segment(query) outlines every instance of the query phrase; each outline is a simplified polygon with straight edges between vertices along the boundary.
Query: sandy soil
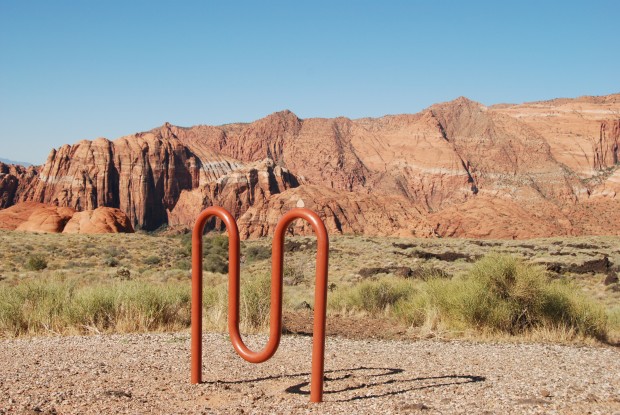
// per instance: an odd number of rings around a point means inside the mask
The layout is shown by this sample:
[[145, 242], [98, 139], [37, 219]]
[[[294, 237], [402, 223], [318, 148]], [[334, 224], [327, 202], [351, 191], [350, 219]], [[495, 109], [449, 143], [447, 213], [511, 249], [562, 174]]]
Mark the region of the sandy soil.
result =
[[[311, 338], [307, 336], [284, 336], [278, 352], [271, 361], [258, 365], [249, 364], [236, 356], [225, 334], [206, 334], [204, 338], [204, 384], [192, 386], [189, 381], [189, 333], [115, 335], [83, 337], [49, 337], [0, 341], [0, 414], [25, 413], [29, 414], [194, 413], [282, 414], [315, 413], [328, 414], [391, 413], [460, 414], [471, 413], [620, 414], [620, 349], [530, 344], [480, 344], [469, 342], [328, 339], [326, 353], [326, 384], [325, 403], [309, 404], [309, 378]], [[266, 340], [266, 336], [247, 336], [247, 343], [257, 350]]]

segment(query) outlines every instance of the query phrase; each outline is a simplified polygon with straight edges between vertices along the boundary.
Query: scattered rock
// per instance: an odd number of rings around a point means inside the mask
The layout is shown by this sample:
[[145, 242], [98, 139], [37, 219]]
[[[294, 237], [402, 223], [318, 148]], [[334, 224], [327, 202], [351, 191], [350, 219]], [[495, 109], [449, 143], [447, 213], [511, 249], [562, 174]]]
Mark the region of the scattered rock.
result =
[[585, 243], [570, 243], [565, 246], [578, 249], [590, 250], [597, 249], [601, 248], [599, 246]]
[[392, 243], [392, 246], [402, 249], [407, 249], [416, 247], [418, 245], [411, 243]]
[[523, 398], [525, 399], [521, 399], [517, 400], [517, 404], [522, 405], [545, 405], [550, 403], [549, 401], [544, 399], [538, 398]]
[[568, 267], [568, 271], [574, 273], [580, 274], [591, 273], [607, 273], [612, 265], [607, 256], [603, 257], [605, 258], [586, 261], [581, 264], [576, 265], [572, 265]]
[[130, 392], [119, 390], [108, 390], [103, 393], [108, 396], [119, 397], [123, 397], [130, 398], [132, 397], [132, 393]]
[[479, 255], [471, 255], [463, 253], [457, 252], [434, 253], [430, 252], [422, 251], [414, 251], [409, 254], [409, 256], [428, 260], [431, 259], [437, 259], [441, 261], [452, 262], [460, 259], [464, 259], [469, 262], [472, 262], [480, 257]]
[[302, 302], [295, 306], [295, 310], [312, 310], [312, 306], [307, 302], [306, 301], [302, 301]]
[[361, 277], [366, 278], [375, 276], [375, 275], [383, 273], [383, 274], [387, 274], [391, 273], [393, 268], [383, 267], [373, 267], [369, 268], [363, 268], [358, 271], [358, 273]]
[[402, 411], [421, 411], [430, 409], [431, 408], [422, 403], [408, 403], [400, 406], [398, 409]]
[[619, 282], [618, 274], [617, 273], [613, 271], [609, 271], [606, 276], [605, 280], [604, 281], [604, 285], [608, 286], [609, 285], [615, 284]]

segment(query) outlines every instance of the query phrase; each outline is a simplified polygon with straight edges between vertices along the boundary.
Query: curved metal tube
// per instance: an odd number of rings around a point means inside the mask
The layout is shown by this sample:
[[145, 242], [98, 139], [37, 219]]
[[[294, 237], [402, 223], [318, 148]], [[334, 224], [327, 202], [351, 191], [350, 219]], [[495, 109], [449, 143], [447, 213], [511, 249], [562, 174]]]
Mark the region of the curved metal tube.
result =
[[239, 236], [237, 224], [231, 214], [226, 210], [220, 207], [209, 207], [202, 212], [198, 217], [193, 230], [192, 237], [192, 289], [191, 312], [191, 384], [202, 383], [202, 288], [203, 284], [202, 261], [203, 231], [208, 219], [214, 216], [218, 217], [224, 222], [229, 234], [229, 274], [232, 269], [236, 269], [238, 276], [239, 262]]
[[192, 383], [200, 383], [202, 376], [202, 341], [201, 337], [202, 321], [202, 233], [207, 220], [212, 216], [217, 216], [225, 223], [229, 237], [229, 283], [228, 328], [232, 344], [237, 353], [248, 362], [259, 363], [266, 361], [274, 355], [280, 343], [282, 328], [283, 247], [286, 230], [293, 220], [300, 218], [310, 223], [317, 238], [316, 277], [312, 361], [311, 388], [311, 402], [321, 402], [323, 391], [327, 285], [328, 259], [329, 242], [325, 226], [317, 214], [307, 209], [297, 208], [290, 211], [281, 218], [276, 227], [272, 245], [272, 266], [269, 340], [263, 350], [256, 352], [251, 351], [243, 342], [239, 329], [239, 305], [240, 293], [239, 236], [236, 222], [229, 212], [219, 207], [210, 207], [200, 214], [194, 228], [192, 240], [192, 334], [191, 351]]

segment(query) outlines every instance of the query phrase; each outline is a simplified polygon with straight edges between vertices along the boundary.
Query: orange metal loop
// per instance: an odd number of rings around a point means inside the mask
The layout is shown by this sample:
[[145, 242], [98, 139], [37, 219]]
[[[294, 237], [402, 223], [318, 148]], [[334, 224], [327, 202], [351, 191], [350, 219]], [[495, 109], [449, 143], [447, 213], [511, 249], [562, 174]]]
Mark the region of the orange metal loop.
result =
[[232, 344], [237, 353], [246, 360], [253, 363], [262, 363], [274, 355], [280, 343], [282, 328], [283, 249], [286, 230], [293, 220], [300, 218], [310, 223], [317, 237], [316, 275], [311, 384], [311, 402], [321, 402], [323, 391], [327, 285], [329, 240], [325, 226], [317, 214], [307, 209], [297, 208], [286, 213], [277, 224], [272, 245], [272, 268], [271, 291], [270, 328], [269, 339], [264, 349], [259, 352], [253, 352], [243, 342], [239, 329], [239, 305], [240, 289], [239, 256], [240, 252], [238, 228], [234, 219], [230, 213], [221, 207], [211, 207], [200, 213], [193, 231], [192, 242], [192, 301], [191, 382], [195, 384], [202, 382], [202, 238], [204, 226], [210, 217], [217, 216], [225, 223], [229, 237], [229, 285], [228, 328]]

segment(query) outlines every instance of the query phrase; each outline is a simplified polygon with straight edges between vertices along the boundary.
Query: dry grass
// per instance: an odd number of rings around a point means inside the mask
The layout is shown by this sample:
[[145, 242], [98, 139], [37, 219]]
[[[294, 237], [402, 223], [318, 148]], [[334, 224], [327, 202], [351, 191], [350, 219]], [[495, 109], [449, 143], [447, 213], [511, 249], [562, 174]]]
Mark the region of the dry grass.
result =
[[[576, 287], [607, 310], [608, 332], [612, 339], [620, 339], [619, 284], [603, 285], [606, 276], [602, 272], [578, 273], [570, 271], [572, 266], [607, 257], [614, 266], [607, 272], [616, 273], [615, 265], [620, 265], [620, 237], [555, 238], [521, 241], [475, 241], [459, 239], [441, 239], [433, 240], [341, 236], [332, 238], [330, 257], [330, 313], [352, 313], [383, 316], [407, 322], [415, 333], [447, 333], [451, 336], [468, 335], [466, 330], [445, 327], [437, 312], [423, 312], [428, 293], [421, 289], [429, 275], [442, 275], [456, 280], [471, 269], [475, 260], [489, 253], [503, 253], [536, 264], [555, 264], [556, 273], [549, 274], [563, 283]], [[110, 287], [127, 283], [170, 290], [189, 286], [191, 260], [187, 236], [166, 236], [141, 233], [109, 235], [64, 235], [0, 232], [0, 289], [18, 287], [33, 281], [43, 282], [46, 286], [59, 277], [73, 281], [81, 291], [96, 286]], [[287, 240], [287, 251], [285, 255], [285, 308], [294, 308], [304, 302], [313, 304], [315, 239], [311, 237], [294, 237]], [[270, 239], [243, 242], [242, 250], [242, 287], [252, 287], [255, 281], [265, 281], [270, 272]], [[207, 271], [205, 275], [205, 313], [207, 326], [212, 329], [225, 329], [226, 275]], [[261, 316], [268, 304], [265, 293], [248, 302], [246, 318], [241, 317], [245, 330], [254, 331], [266, 327]], [[205, 243], [205, 269], [212, 271], [223, 271], [226, 261], [224, 237]], [[132, 328], [130, 323], [103, 329], [108, 331], [157, 330], [175, 329], [187, 325], [181, 317], [174, 325], [161, 324], [157, 327], [142, 322]], [[46, 268], [33, 270], [27, 261], [34, 256], [46, 263]], [[376, 305], [358, 307], [362, 296], [374, 296]], [[566, 328], [558, 328], [557, 337], [574, 337], [579, 335]], [[533, 336], [537, 329], [543, 337], [553, 337], [546, 329], [536, 328], [521, 337]], [[388, 286], [391, 281], [400, 286], [395, 295]], [[356, 294], [346, 300], [344, 293], [349, 291]], [[33, 332], [54, 330], [41, 326]], [[406, 291], [407, 295], [398, 297], [398, 290]], [[405, 303], [402, 298], [416, 298]], [[260, 286], [253, 286], [260, 293]]]

